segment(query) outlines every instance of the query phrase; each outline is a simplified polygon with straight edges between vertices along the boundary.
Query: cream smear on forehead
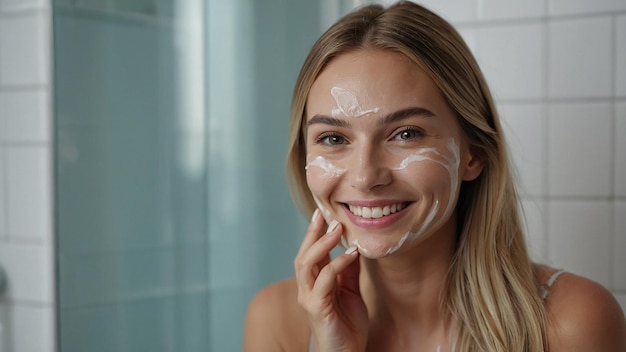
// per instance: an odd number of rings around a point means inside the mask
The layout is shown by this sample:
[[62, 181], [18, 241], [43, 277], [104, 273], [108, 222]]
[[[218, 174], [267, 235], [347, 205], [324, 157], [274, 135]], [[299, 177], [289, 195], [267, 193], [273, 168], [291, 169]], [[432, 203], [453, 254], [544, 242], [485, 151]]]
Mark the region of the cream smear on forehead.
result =
[[[446, 147], [450, 155], [446, 155], [440, 152], [435, 148], [424, 148], [402, 160], [399, 167], [393, 170], [403, 170], [411, 164], [415, 162], [426, 161], [431, 161], [436, 163], [443, 167], [448, 171], [450, 178], [450, 195], [444, 212], [437, 222], [437, 226], [448, 217], [453, 208], [456, 195], [456, 191], [458, 186], [458, 168], [460, 164], [460, 151], [453, 138], [449, 138]], [[392, 247], [387, 251], [387, 255], [391, 254], [398, 250], [407, 240], [413, 240], [423, 235], [430, 226], [435, 217], [439, 212], [439, 200], [436, 200], [434, 205], [419, 229], [415, 233], [409, 232], [402, 237], [396, 246]], [[435, 159], [432, 155], [439, 157]]]
[[332, 116], [336, 117], [342, 114], [348, 117], [356, 118], [370, 113], [374, 113], [379, 111], [380, 109], [377, 107], [367, 110], [363, 110], [356, 95], [353, 93], [343, 88], [339, 87], [331, 87], [331, 95], [334, 97], [337, 107], [332, 109]]

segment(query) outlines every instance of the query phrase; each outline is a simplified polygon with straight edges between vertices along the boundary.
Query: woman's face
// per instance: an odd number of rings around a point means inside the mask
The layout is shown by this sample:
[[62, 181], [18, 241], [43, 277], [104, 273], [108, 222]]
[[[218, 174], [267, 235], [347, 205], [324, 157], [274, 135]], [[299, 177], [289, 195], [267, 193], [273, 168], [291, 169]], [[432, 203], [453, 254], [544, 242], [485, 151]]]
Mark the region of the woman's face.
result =
[[371, 258], [384, 257], [408, 246], [416, 239], [432, 235], [452, 219], [461, 181], [476, 178], [483, 167], [480, 162], [472, 158], [453, 111], [446, 103], [435, 84], [423, 70], [400, 54], [386, 51], [372, 51], [364, 50], [344, 54], [332, 60], [313, 84], [306, 105], [306, 171], [307, 183], [318, 206], [327, 221], [338, 220], [344, 227], [344, 238], [348, 245], [356, 245], [362, 255]]

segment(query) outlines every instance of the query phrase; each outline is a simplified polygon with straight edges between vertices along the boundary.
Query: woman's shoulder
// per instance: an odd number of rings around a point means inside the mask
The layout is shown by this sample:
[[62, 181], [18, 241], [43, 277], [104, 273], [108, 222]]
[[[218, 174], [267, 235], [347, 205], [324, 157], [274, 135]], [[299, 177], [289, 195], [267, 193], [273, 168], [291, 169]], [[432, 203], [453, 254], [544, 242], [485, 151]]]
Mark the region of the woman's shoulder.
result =
[[250, 302], [246, 316], [244, 340], [244, 351], [278, 351], [283, 350], [288, 351], [301, 349], [308, 344], [309, 332], [306, 313], [299, 305], [297, 301], [297, 285], [294, 277], [268, 285], [257, 292]]
[[[598, 283], [573, 273], [558, 271], [547, 267], [539, 279], [544, 286], [548, 283], [549, 294], [545, 298], [546, 303], [548, 343], [552, 352], [567, 351], [615, 351], [626, 352], [626, 324], [622, 309], [610, 291]], [[558, 279], [550, 281], [558, 275]]]

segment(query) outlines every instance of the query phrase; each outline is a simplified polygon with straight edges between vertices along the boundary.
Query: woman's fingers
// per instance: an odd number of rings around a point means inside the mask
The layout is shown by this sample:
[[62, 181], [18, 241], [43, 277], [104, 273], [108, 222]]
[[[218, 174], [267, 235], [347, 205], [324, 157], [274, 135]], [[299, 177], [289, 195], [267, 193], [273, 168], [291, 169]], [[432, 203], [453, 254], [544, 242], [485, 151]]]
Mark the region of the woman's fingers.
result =
[[[338, 222], [333, 221], [328, 228], [327, 232], [312, 244], [308, 246], [302, 245], [303, 249], [294, 260], [294, 264], [299, 293], [303, 298], [309, 294], [313, 287], [321, 270], [330, 262], [330, 251], [338, 244], [341, 237], [341, 226]], [[316, 226], [311, 223], [313, 229]], [[305, 236], [310, 236], [310, 233]]]
[[341, 226], [335, 221], [331, 222], [325, 235], [319, 237], [314, 230], [320, 230], [317, 224], [313, 224], [320, 219], [314, 219], [307, 232], [304, 242], [310, 242], [312, 235], [315, 235], [316, 239], [313, 243], [303, 243], [300, 250], [294, 261], [294, 265], [298, 284], [309, 291], [313, 286], [314, 282], [322, 267], [326, 265], [330, 260], [329, 253], [336, 246], [340, 239]]
[[[344, 289], [352, 293], [361, 295], [360, 294], [359, 276], [360, 272], [360, 264], [359, 260], [354, 260], [343, 270], [339, 276], [339, 285]], [[358, 252], [356, 247], [349, 247], [345, 254], [357, 254]]]
[[324, 223], [325, 221], [321, 215], [319, 209], [316, 209], [313, 215], [304, 238], [302, 242], [296, 257], [300, 256], [303, 253], [312, 245], [318, 240]]
[[340, 255], [323, 267], [316, 279], [313, 289], [313, 294], [318, 297], [323, 297], [329, 295], [336, 286], [339, 278], [341, 278], [342, 283], [348, 284], [352, 286], [356, 283], [356, 290], [354, 287], [348, 288], [357, 292], [358, 292], [358, 274], [359, 268], [358, 263], [353, 263], [358, 260], [358, 252], [355, 247], [350, 247], [345, 253]]

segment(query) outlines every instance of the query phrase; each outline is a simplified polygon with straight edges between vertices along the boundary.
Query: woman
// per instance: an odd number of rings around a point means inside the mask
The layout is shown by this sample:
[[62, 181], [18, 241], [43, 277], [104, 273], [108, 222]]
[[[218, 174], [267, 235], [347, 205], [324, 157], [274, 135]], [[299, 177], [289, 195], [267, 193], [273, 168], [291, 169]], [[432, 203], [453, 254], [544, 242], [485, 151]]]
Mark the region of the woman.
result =
[[[258, 293], [249, 306], [244, 345], [245, 351], [626, 351], [626, 325], [622, 311], [610, 292], [590, 280], [530, 262], [518, 215], [518, 199], [511, 177], [501, 127], [487, 86], [477, 64], [461, 37], [447, 22], [419, 5], [402, 1], [386, 9], [377, 5], [366, 6], [342, 18], [315, 43], [296, 82], [291, 115], [291, 131], [288, 167], [291, 191], [299, 207], [313, 218], [295, 260], [295, 277], [269, 286]], [[328, 253], [341, 242], [347, 250], [331, 260]]]

